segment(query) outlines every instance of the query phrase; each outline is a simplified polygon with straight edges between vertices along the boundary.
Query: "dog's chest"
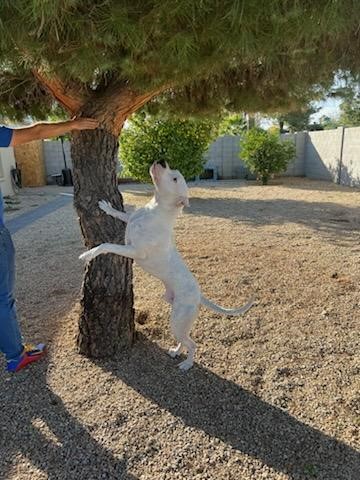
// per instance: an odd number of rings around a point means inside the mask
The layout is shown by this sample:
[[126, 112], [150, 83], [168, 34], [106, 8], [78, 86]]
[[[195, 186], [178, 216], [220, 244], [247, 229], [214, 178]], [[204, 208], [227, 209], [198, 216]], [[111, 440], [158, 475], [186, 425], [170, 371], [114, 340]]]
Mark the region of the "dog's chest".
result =
[[137, 214], [132, 217], [127, 225], [126, 234], [127, 243], [130, 243], [135, 246], [136, 245], [146, 247], [146, 250], [162, 247], [166, 250], [172, 243], [172, 237], [173, 233], [169, 223], [165, 221], [159, 216], [145, 210], [144, 212], [137, 212]]

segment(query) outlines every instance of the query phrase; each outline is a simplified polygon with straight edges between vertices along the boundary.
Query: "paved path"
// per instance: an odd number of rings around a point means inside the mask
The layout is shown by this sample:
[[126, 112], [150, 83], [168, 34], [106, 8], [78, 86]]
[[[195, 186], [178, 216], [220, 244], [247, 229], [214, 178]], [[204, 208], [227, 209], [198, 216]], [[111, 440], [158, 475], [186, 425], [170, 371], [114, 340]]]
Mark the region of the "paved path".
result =
[[33, 210], [19, 215], [14, 218], [10, 219], [6, 221], [6, 225], [12, 235], [21, 229], [26, 227], [41, 218], [72, 202], [73, 198], [71, 195], [59, 195], [59, 196], [45, 204], [40, 206]]

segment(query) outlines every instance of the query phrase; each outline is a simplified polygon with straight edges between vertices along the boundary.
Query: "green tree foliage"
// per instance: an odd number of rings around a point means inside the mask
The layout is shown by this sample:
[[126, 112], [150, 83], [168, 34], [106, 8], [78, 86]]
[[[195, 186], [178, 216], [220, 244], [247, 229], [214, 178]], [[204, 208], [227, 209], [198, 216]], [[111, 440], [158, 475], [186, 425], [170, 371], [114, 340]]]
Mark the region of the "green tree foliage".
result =
[[289, 113], [282, 114], [277, 117], [280, 127], [281, 132], [283, 132], [285, 127], [288, 131], [293, 132], [302, 131], [311, 129], [311, 125], [310, 118], [311, 116], [319, 110], [310, 105], [301, 110], [288, 112]]
[[232, 135], [239, 136], [247, 130], [247, 123], [243, 113], [239, 114], [232, 114], [224, 116], [221, 120], [219, 124], [219, 128], [218, 133], [220, 135]]
[[326, 117], [321, 119], [321, 123], [327, 128], [335, 128], [339, 126], [351, 127], [360, 126], [360, 74], [346, 71], [338, 75], [336, 79], [337, 80], [335, 86], [331, 92], [331, 96], [342, 100], [340, 107], [340, 116], [336, 119], [331, 119]]
[[339, 120], [337, 119], [332, 118], [326, 115], [324, 115], [320, 118], [319, 122], [321, 126], [322, 126], [324, 130], [335, 129], [339, 127], [337, 126], [340, 126]]
[[208, 121], [186, 120], [171, 118], [161, 118], [142, 115], [138, 115], [129, 123], [129, 127], [123, 131], [120, 144], [120, 157], [124, 168], [123, 175], [144, 181], [150, 181], [149, 168], [154, 161], [164, 160], [168, 162], [171, 168], [180, 170], [187, 180], [201, 173], [205, 162], [204, 154], [214, 133], [214, 124]]
[[344, 100], [340, 106], [341, 113], [339, 120], [339, 124], [344, 126], [351, 127], [360, 126], [360, 96], [353, 96], [355, 97]]
[[225, 1], [221, 2], [184, 0], [134, 0], [130, 2], [81, 0], [3, 0], [0, 4], [0, 99], [4, 114], [19, 117], [28, 113], [42, 118], [53, 109], [53, 97], [65, 99], [37, 73], [43, 72], [62, 85], [67, 95], [78, 100], [71, 105], [67, 101], [67, 109], [80, 111], [82, 104], [91, 101], [94, 95], [112, 94], [113, 106], [116, 99], [115, 91], [127, 90], [159, 94], [168, 87], [166, 95], [158, 99], [162, 106], [190, 113], [225, 107], [232, 111], [274, 111], [281, 107], [294, 109], [322, 87], [329, 87], [336, 69], [360, 70], [358, 19], [360, 15], [360, 3], [352, 0], [326, 0], [300, 2], [292, 0]]
[[279, 136], [280, 134], [280, 127], [277, 125], [274, 124], [272, 125], [267, 129], [268, 133]]
[[281, 141], [278, 135], [256, 128], [248, 131], [241, 142], [241, 148], [240, 157], [251, 172], [256, 174], [265, 186], [273, 174], [285, 171], [289, 162], [295, 157], [295, 145], [289, 141]]

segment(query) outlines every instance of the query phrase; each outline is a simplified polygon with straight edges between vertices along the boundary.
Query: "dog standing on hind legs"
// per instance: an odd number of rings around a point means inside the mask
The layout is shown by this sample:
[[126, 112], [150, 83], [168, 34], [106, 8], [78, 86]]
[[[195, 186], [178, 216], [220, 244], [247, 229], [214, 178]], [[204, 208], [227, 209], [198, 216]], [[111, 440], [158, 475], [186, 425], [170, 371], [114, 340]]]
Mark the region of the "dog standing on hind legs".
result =
[[167, 163], [155, 162], [150, 169], [150, 174], [155, 187], [154, 197], [143, 207], [130, 214], [116, 210], [107, 202], [103, 200], [99, 202], [99, 207], [106, 213], [127, 223], [125, 235], [125, 245], [104, 243], [84, 253], [78, 258], [89, 261], [101, 254], [111, 253], [131, 258], [136, 261], [139, 266], [149, 273], [158, 278], [164, 283], [165, 289], [164, 299], [172, 306], [170, 322], [171, 331], [177, 342], [177, 346], [169, 350], [169, 355], [174, 358], [180, 354], [182, 347], [186, 349], [188, 354], [186, 359], [178, 365], [181, 370], [189, 370], [193, 365], [196, 345], [190, 336], [190, 332], [199, 311], [200, 303], [218, 313], [233, 316], [243, 315], [253, 304], [252, 300], [242, 307], [235, 309], [225, 309], [213, 303], [202, 295], [198, 283], [186, 265], [176, 248], [173, 238], [173, 231], [176, 219], [184, 207], [189, 205], [187, 184], [179, 171], [170, 169]]

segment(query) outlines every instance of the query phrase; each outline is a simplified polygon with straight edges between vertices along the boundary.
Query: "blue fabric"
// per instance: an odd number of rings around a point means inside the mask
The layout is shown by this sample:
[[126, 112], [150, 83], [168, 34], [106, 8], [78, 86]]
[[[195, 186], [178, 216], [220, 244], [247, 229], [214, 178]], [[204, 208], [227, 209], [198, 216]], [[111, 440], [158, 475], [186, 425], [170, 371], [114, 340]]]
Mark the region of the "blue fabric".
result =
[[20, 329], [18, 323], [14, 295], [15, 271], [15, 249], [9, 231], [4, 227], [0, 227], [0, 348], [1, 352], [5, 354], [7, 360], [16, 359], [22, 353], [23, 347]]
[[7, 147], [10, 145], [13, 133], [13, 129], [4, 126], [0, 126], [0, 147]]
[[0, 230], [4, 225], [4, 206], [2, 193], [0, 188]]
[[[10, 145], [13, 133], [13, 129], [4, 126], [0, 126], [0, 147], [7, 147]], [[0, 229], [4, 224], [4, 211], [3, 198], [0, 190]]]

